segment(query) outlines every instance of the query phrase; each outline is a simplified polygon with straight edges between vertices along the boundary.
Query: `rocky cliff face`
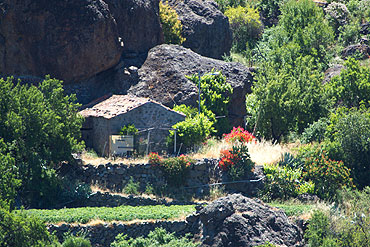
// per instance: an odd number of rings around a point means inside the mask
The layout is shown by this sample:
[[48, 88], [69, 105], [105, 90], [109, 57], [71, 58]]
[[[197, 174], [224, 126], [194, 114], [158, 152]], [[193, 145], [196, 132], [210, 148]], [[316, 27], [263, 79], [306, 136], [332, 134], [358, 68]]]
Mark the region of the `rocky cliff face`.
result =
[[131, 94], [142, 97], [149, 97], [168, 106], [172, 106], [175, 104], [184, 104], [196, 106], [198, 94], [197, 86], [185, 77], [197, 73], [205, 74], [209, 72], [213, 69], [220, 71], [226, 76], [227, 80], [232, 86], [234, 90], [231, 100], [229, 111], [232, 125], [243, 125], [243, 118], [246, 114], [245, 103], [245, 94], [251, 92], [251, 85], [253, 78], [251, 71], [240, 63], [230, 63], [201, 56], [189, 49], [176, 45], [161, 45], [151, 49], [145, 62], [138, 72], [139, 76], [139, 83], [131, 87], [128, 92]]
[[29, 75], [42, 77], [46, 74], [69, 82], [81, 80], [92, 76], [113, 66], [118, 63], [122, 50], [115, 21], [108, 8], [107, 4], [100, 0], [40, 0], [36, 1], [28, 0], [21, 1], [15, 0], [3, 0], [0, 6], [0, 74], [5, 75]]
[[138, 53], [147, 52], [150, 48], [163, 43], [163, 33], [161, 27], [159, 16], [159, 0], [104, 0], [107, 4], [117, 23], [118, 32], [124, 43], [124, 56], [132, 56]]
[[169, 3], [176, 11], [183, 26], [183, 30], [182, 35], [187, 39], [183, 44], [184, 47], [189, 48], [201, 55], [212, 58], [221, 59], [224, 54], [228, 54], [230, 51], [232, 43], [232, 33], [230, 29], [228, 19], [217, 8], [215, 1], [205, 0], [170, 0]]

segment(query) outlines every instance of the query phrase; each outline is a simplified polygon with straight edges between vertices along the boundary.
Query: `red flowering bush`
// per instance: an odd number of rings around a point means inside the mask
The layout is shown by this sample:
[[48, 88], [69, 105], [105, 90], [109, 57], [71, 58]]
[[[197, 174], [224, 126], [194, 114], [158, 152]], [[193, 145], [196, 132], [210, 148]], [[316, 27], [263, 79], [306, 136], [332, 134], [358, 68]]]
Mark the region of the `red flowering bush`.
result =
[[161, 167], [168, 183], [174, 186], [180, 186], [184, 184], [186, 180], [188, 173], [190, 167], [193, 162], [189, 157], [185, 155], [180, 155], [182, 156], [176, 157], [168, 158], [163, 161], [161, 165]]
[[151, 152], [149, 155], [149, 164], [154, 165], [160, 165], [162, 161], [162, 159], [159, 155], [159, 154], [155, 152]]
[[354, 187], [352, 177], [351, 179], [350, 174], [351, 170], [345, 166], [342, 161], [337, 161], [329, 159], [325, 151], [317, 150], [316, 154], [306, 159], [304, 167], [304, 171], [302, 175], [306, 180], [312, 180], [315, 184], [315, 192], [319, 197], [328, 199], [333, 198], [338, 190], [347, 187]]
[[244, 145], [240, 145], [238, 146], [233, 146], [232, 149], [226, 150], [222, 150], [221, 153], [221, 159], [218, 164], [221, 169], [228, 172], [232, 180], [236, 180], [240, 179], [252, 171], [254, 167], [254, 163], [250, 160], [250, 157], [248, 153], [248, 148]]
[[234, 127], [232, 131], [228, 134], [224, 134], [224, 139], [229, 143], [234, 143], [237, 141], [243, 143], [248, 143], [254, 141], [255, 141], [255, 137], [250, 133], [239, 126], [238, 128]]

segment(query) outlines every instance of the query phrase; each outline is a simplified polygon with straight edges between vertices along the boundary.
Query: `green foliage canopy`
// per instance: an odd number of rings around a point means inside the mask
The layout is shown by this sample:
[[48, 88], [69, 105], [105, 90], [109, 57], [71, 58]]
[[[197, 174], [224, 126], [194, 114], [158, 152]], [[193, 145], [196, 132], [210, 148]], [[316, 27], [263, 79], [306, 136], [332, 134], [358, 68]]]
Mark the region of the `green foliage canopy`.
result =
[[293, 65], [287, 65], [281, 68], [279, 64], [270, 63], [265, 67], [261, 69], [256, 78], [256, 82], [253, 88], [253, 94], [256, 97], [247, 97], [252, 101], [247, 103], [247, 110], [249, 104], [254, 105], [257, 110], [249, 113], [252, 114], [252, 124], [255, 124], [257, 132], [266, 138], [271, 138], [278, 141], [286, 134], [290, 131], [302, 132], [306, 126], [327, 113], [327, 103], [323, 95], [321, 82], [322, 80], [322, 75], [315, 66], [312, 58], [308, 57], [300, 57], [295, 60]]
[[[229, 123], [228, 116], [228, 109], [230, 102], [230, 97], [233, 92], [233, 89], [230, 84], [226, 82], [226, 77], [222, 75], [221, 71], [217, 72], [213, 70], [209, 73], [204, 75], [200, 78], [201, 100], [200, 104], [201, 106], [201, 113], [204, 113], [211, 121], [215, 122], [215, 128], [219, 136], [230, 131], [231, 128]], [[194, 84], [198, 85], [199, 81], [199, 76], [195, 74], [188, 77]], [[216, 116], [221, 117], [216, 119]], [[209, 131], [212, 133], [212, 130]]]
[[331, 98], [337, 106], [354, 107], [359, 107], [361, 103], [365, 103], [366, 106], [369, 106], [370, 98], [370, 68], [365, 67], [360, 65], [358, 61], [353, 58], [349, 58], [345, 63], [345, 69], [342, 70], [339, 76], [334, 77], [331, 81], [327, 83], [325, 88], [329, 98]]
[[17, 211], [10, 212], [0, 207], [0, 246], [11, 246], [34, 247], [55, 247], [60, 245], [49, 233], [46, 228], [45, 224], [40, 220], [35, 217], [27, 215], [23, 212], [15, 212]]
[[78, 113], [78, 104], [74, 103], [76, 99], [74, 95], [65, 97], [60, 80], [47, 78], [38, 86], [22, 85], [19, 83], [14, 84], [11, 77], [6, 80], [0, 79], [0, 134], [6, 146], [4, 152], [11, 155], [14, 159], [22, 184], [20, 192], [21, 196], [25, 199], [27, 204], [34, 206], [43, 206], [39, 204], [45, 199], [52, 203], [53, 198], [46, 198], [48, 193], [49, 197], [54, 193], [58, 183], [56, 177], [54, 170], [61, 161], [67, 160], [72, 160], [71, 153], [80, 150], [84, 145], [77, 140], [80, 138], [80, 130], [83, 119]]
[[262, 32], [262, 24], [260, 20], [260, 16], [258, 10], [248, 6], [245, 7], [239, 6], [237, 7], [228, 8], [225, 12], [225, 15], [228, 17], [231, 29], [233, 33], [233, 43], [234, 49], [238, 52], [244, 51], [247, 48], [254, 48], [255, 44], [260, 36]]

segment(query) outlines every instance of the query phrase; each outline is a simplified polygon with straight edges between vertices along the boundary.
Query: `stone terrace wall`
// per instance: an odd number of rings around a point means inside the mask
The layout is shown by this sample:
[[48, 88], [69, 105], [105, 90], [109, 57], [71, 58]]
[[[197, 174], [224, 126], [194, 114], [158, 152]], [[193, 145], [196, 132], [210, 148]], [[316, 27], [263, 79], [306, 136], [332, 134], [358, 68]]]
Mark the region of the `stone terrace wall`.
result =
[[173, 205], [183, 205], [198, 204], [198, 203], [183, 201], [175, 201], [177, 200], [168, 201], [162, 198], [153, 198], [129, 195], [127, 196], [112, 194], [108, 192], [103, 193], [97, 192], [92, 194], [89, 198], [83, 201], [78, 201], [68, 206], [71, 207], [117, 207], [122, 205], [135, 206], [164, 205], [168, 206]]
[[59, 225], [49, 224], [48, 227], [49, 232], [54, 232], [61, 242], [65, 233], [69, 232], [72, 234], [84, 233], [91, 242], [93, 247], [105, 247], [110, 245], [118, 234], [122, 233], [132, 238], [136, 238], [140, 236], [147, 236], [149, 232], [154, 230], [155, 228], [160, 227], [164, 228], [169, 232], [175, 232], [176, 236], [181, 236], [192, 231], [191, 229], [192, 225], [185, 221], [152, 221], [154, 222], [132, 223], [134, 224], [120, 223], [111, 223], [92, 225], [77, 225], [63, 224]]
[[[146, 185], [150, 184], [154, 187], [160, 187], [166, 184], [166, 181], [164, 175], [159, 167], [152, 166], [148, 164], [127, 165], [123, 164], [114, 164], [108, 163], [108, 164], [96, 166], [89, 164], [82, 166], [77, 177], [85, 183], [95, 184], [115, 191], [121, 191], [126, 186], [132, 176], [134, 182], [140, 182], [140, 190], [145, 190]], [[218, 182], [222, 180], [224, 176], [218, 166], [218, 159], [204, 159], [197, 162], [192, 166], [187, 180], [185, 186], [190, 186], [192, 187], [210, 183], [211, 182]]]
[[[113, 164], [109, 163], [96, 166], [90, 164], [84, 165], [80, 165], [77, 169], [72, 169], [76, 177], [85, 183], [94, 184], [100, 187], [109, 189], [113, 191], [121, 192], [123, 188], [127, 185], [132, 177], [133, 181], [140, 184], [140, 191], [145, 191], [146, 186], [150, 185], [154, 188], [162, 188], [167, 184], [166, 179], [160, 167], [152, 166], [148, 164], [127, 165], [125, 164]], [[198, 161], [192, 165], [186, 181], [183, 188], [186, 192], [201, 196], [207, 194], [210, 188], [204, 185], [215, 183], [224, 182], [229, 183], [230, 179], [227, 173], [222, 171], [218, 166], [218, 159], [204, 159]], [[250, 183], [234, 183], [225, 185], [225, 189], [230, 192], [241, 192], [248, 196], [255, 196], [257, 189], [262, 186], [263, 180]], [[104, 200], [112, 202], [112, 205], [123, 205], [119, 202], [125, 202], [130, 201], [120, 196], [97, 194], [88, 202], [84, 205], [97, 206], [104, 205]], [[261, 167], [256, 167], [254, 172], [251, 176], [244, 178], [254, 180], [263, 178]], [[143, 199], [139, 204], [143, 203], [147, 205], [154, 205], [158, 202]]]

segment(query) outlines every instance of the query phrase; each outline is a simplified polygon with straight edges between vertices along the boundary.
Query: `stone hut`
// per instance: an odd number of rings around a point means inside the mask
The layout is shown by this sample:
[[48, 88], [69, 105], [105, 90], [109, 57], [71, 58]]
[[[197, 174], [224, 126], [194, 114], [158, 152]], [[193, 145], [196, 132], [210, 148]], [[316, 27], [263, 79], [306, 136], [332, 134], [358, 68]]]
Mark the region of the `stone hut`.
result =
[[134, 124], [141, 134], [135, 135], [135, 148], [140, 144], [144, 144], [146, 150], [149, 146], [149, 151], [159, 151], [165, 147], [164, 145], [170, 129], [173, 125], [185, 119], [185, 115], [175, 111], [159, 103], [146, 98], [137, 97], [129, 95], [113, 95], [103, 101], [81, 111], [80, 113], [85, 119], [82, 129], [82, 138], [85, 142], [87, 147], [93, 148], [99, 155], [109, 156], [109, 139], [110, 135], [118, 135], [121, 128], [126, 125]]

